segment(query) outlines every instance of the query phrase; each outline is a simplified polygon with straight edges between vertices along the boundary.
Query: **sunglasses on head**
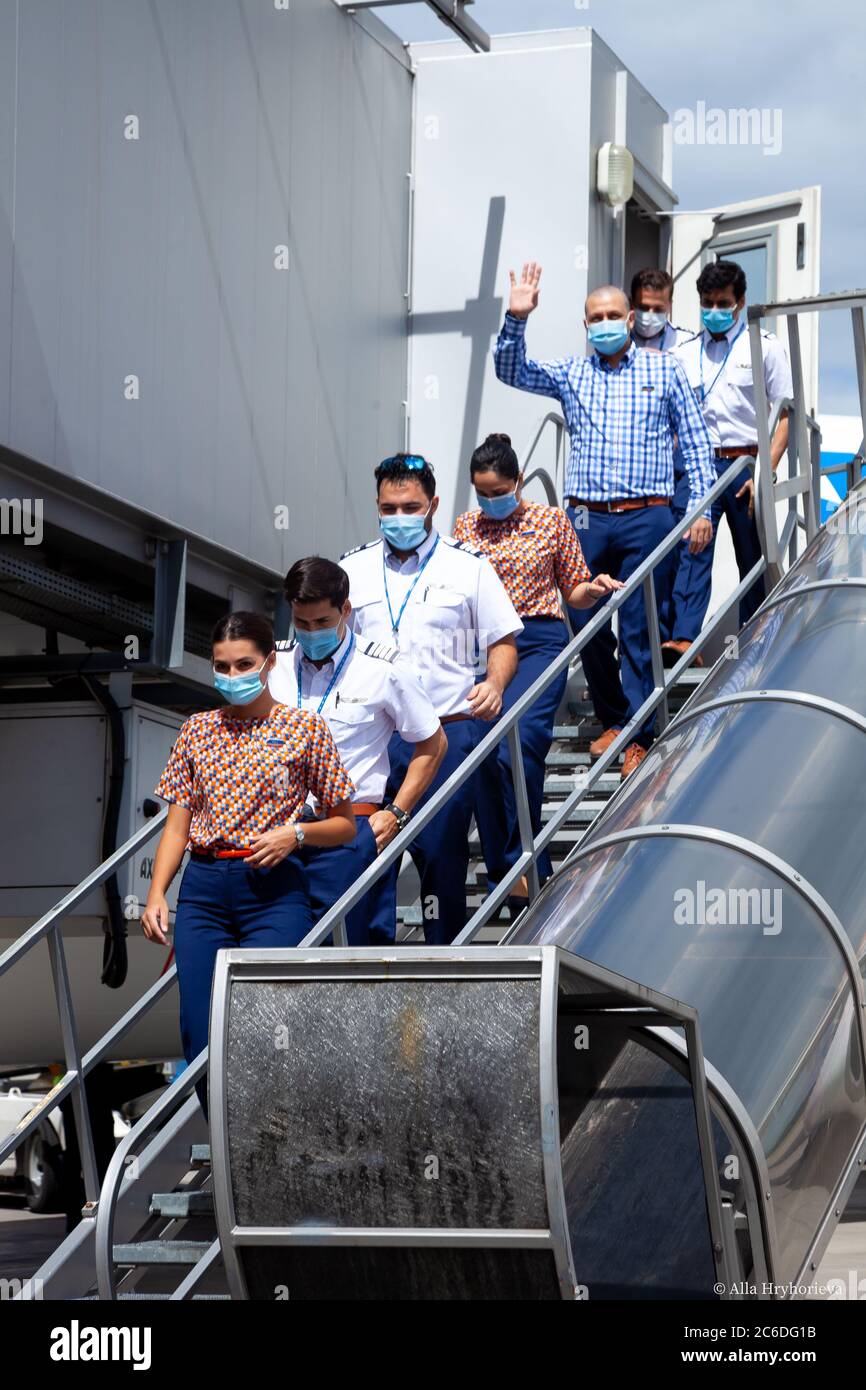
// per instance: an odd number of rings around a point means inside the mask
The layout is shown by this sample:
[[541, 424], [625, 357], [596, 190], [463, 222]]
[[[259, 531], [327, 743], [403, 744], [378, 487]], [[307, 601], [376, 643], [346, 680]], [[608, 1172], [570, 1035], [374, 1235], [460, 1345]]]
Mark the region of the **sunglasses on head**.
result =
[[421, 470], [429, 465], [423, 457], [419, 456], [410, 455], [408, 456], [393, 456], [380, 462], [379, 468], [386, 470], [400, 466], [412, 470]]

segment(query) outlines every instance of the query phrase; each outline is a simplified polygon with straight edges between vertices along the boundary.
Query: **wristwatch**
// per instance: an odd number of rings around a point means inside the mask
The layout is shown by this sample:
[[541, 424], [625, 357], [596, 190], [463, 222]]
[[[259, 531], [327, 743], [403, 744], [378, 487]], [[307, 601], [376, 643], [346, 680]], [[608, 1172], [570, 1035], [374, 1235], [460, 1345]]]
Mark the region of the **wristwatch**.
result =
[[393, 802], [389, 802], [382, 809], [392, 814], [398, 822], [398, 830], [401, 831], [408, 823], [410, 819], [410, 812], [404, 810], [399, 807]]
[[298, 822], [294, 822], [293, 825], [296, 837], [296, 848], [302, 848], [305, 841], [305, 832], [302, 827]]

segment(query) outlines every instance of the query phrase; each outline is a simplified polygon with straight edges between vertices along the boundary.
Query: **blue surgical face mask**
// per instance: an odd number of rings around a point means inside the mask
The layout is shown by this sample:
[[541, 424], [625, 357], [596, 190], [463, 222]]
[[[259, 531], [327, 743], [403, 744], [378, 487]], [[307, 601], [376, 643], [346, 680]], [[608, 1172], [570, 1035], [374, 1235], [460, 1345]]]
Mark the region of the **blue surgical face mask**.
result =
[[480, 508], [485, 515], [496, 520], [503, 520], [513, 514], [519, 504], [519, 499], [516, 490], [510, 493], [493, 497], [486, 497], [476, 493]]
[[635, 331], [644, 338], [651, 338], [659, 335], [667, 325], [667, 315], [662, 312], [635, 310]]
[[398, 514], [379, 517], [379, 526], [387, 542], [395, 549], [401, 551], [413, 551], [422, 544], [427, 534], [426, 520], [430, 507], [424, 515], [412, 514]]
[[587, 330], [589, 342], [593, 348], [605, 355], [613, 355], [626, 344], [630, 336], [630, 332], [627, 320], [605, 320], [589, 325]]
[[701, 308], [701, 318], [703, 327], [711, 333], [727, 333], [733, 326], [736, 319], [736, 312], [730, 309], [714, 308]]
[[267, 662], [267, 657], [258, 671], [253, 671], [234, 676], [229, 676], [215, 672], [214, 677], [215, 687], [231, 705], [241, 706], [250, 704], [262, 694], [264, 687], [260, 679], [260, 674]]
[[295, 634], [298, 642], [305, 656], [312, 661], [324, 661], [336, 651], [342, 640], [338, 624], [336, 628], [328, 628], [311, 631], [305, 631], [295, 628]]

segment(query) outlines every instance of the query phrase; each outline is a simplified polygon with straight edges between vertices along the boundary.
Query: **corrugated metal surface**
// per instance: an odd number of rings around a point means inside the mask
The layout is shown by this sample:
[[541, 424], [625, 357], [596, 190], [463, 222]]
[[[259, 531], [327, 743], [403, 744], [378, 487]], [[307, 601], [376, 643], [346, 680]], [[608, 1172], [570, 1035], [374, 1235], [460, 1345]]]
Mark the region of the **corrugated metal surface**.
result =
[[[405, 315], [412, 78], [404, 61], [328, 0], [293, 0], [285, 11], [266, 0], [12, 0], [0, 9], [0, 444], [104, 488], [278, 570], [314, 549], [330, 555], [366, 536], [374, 518], [370, 470], [378, 458], [402, 444], [406, 341]], [[140, 399], [125, 399], [125, 377], [139, 377]], [[289, 531], [275, 528], [274, 508], [289, 507]], [[275, 269], [274, 251], [289, 246], [289, 270]], [[124, 138], [130, 116], [138, 118], [138, 140]]]

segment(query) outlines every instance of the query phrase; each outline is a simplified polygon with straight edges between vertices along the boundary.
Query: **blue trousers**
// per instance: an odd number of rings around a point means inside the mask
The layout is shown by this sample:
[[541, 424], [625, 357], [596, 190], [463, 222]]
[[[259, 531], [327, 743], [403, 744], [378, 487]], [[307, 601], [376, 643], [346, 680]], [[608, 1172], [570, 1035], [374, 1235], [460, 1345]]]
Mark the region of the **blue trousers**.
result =
[[[616, 643], [609, 623], [583, 648], [582, 663], [595, 713], [603, 728], [623, 728], [654, 689], [647, 621], [642, 591], [631, 596], [618, 610], [620, 667], [616, 658]], [[618, 513], [588, 511], [588, 525], [576, 529], [587, 563], [593, 575], [603, 571], [624, 582], [670, 532], [675, 521], [670, 506], [659, 505]], [[656, 715], [652, 714], [634, 734], [634, 741], [648, 748], [653, 741]], [[581, 630], [598, 611], [598, 605], [588, 610], [569, 610], [574, 631]], [[656, 572], [657, 599], [664, 578]], [[574, 525], [576, 512], [570, 506], [567, 511]]]
[[[750, 468], [744, 467], [712, 506], [713, 540], [698, 556], [688, 554], [688, 547], [684, 544], [673, 590], [669, 636], [679, 640], [695, 640], [701, 630], [710, 601], [712, 572], [716, 535], [722, 516], [726, 516], [731, 533], [739, 573], [741, 580], [761, 557], [761, 551], [755, 519], [748, 516], [748, 496], [737, 498], [736, 493], [752, 476]], [[755, 581], [739, 603], [739, 622], [741, 627], [751, 618], [765, 598], [765, 586], [763, 577]], [[717, 478], [730, 467], [731, 459], [715, 459]], [[688, 486], [686, 482], [686, 504], [688, 499]]]
[[[174, 938], [180, 1000], [180, 1022], [184, 1056], [190, 1063], [208, 1043], [210, 1001], [216, 956], [219, 949], [242, 948], [295, 947], [313, 926], [305, 868], [292, 855], [268, 872], [249, 868], [242, 859], [212, 860], [190, 858], [184, 871], [178, 896]], [[206, 1084], [201, 1082], [195, 1087], [207, 1114]]]
[[[298, 854], [306, 870], [313, 925], [317, 922], [352, 885], [377, 857], [376, 842], [367, 817], [359, 816], [356, 820], [356, 836], [349, 844], [329, 849], [307, 846]], [[365, 898], [346, 915], [347, 942], [352, 946], [363, 946], [369, 944], [368, 924]]]
[[[511, 770], [511, 756], [507, 741], [503, 740], [496, 753], [489, 756], [479, 770], [476, 799], [476, 816], [490, 887], [494, 887], [516, 862], [522, 851]], [[535, 705], [518, 723], [533, 835], [540, 832], [544, 789], [545, 761], [552, 742], [555, 717], [566, 687], [568, 671], [563, 671], [562, 676], [552, 683]], [[568, 635], [565, 624], [560, 618], [523, 618], [524, 629], [517, 637], [518, 669], [503, 698], [503, 714], [507, 713], [567, 645]], [[537, 863], [542, 881], [550, 876], [553, 869], [546, 850]]]
[[[466, 924], [466, 881], [469, 859], [469, 833], [474, 806], [475, 776], [469, 778], [411, 844], [409, 850], [420, 878], [422, 916], [425, 940], [429, 944], [449, 944]], [[370, 944], [394, 943], [396, 935], [397, 881], [400, 864], [396, 863], [372, 888], [359, 905], [366, 911]], [[414, 809], [419, 811], [471, 753], [477, 744], [479, 731], [474, 720], [451, 721], [445, 726], [448, 748], [433, 783]], [[386, 790], [386, 801], [395, 797], [405, 777], [415, 746], [395, 734], [389, 744], [390, 775]]]

